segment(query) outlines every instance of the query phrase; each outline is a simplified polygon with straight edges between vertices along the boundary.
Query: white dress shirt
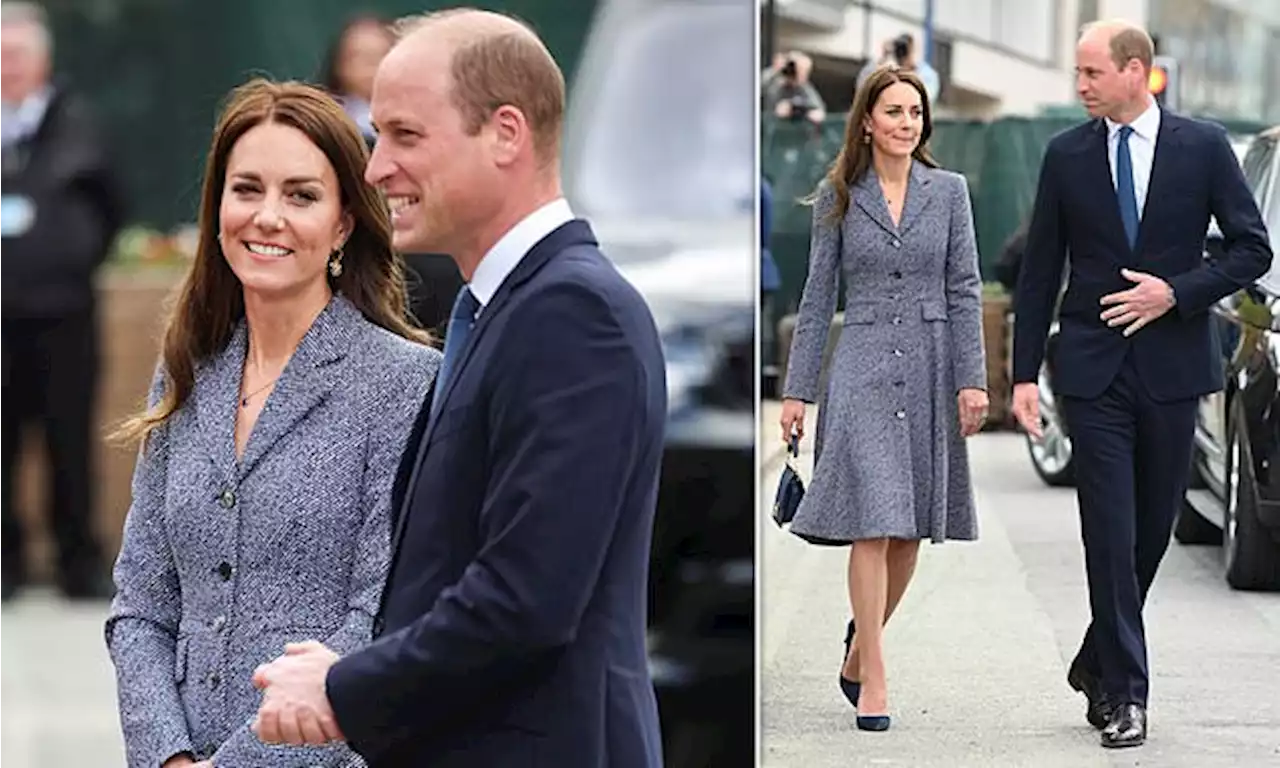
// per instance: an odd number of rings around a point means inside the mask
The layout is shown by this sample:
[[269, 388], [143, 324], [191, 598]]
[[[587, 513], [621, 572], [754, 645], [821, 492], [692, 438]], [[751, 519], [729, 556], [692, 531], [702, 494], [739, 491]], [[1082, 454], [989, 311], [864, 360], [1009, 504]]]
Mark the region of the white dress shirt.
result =
[[6, 149], [10, 146], [35, 134], [43, 120], [53, 94], [53, 87], [45, 86], [26, 97], [20, 104], [3, 103], [3, 119], [2, 123], [3, 145]]
[[480, 261], [468, 286], [480, 305], [477, 311], [477, 317], [492, 299], [504, 281], [529, 251], [540, 241], [555, 230], [575, 218], [566, 200], [558, 198], [528, 215], [501, 237]]
[[[1133, 181], [1139, 217], [1143, 214], [1152, 168], [1157, 137], [1161, 119], [1160, 107], [1153, 100], [1146, 110], [1129, 125], [1134, 130], [1128, 140], [1133, 172]], [[1121, 124], [1105, 118], [1108, 131], [1108, 152], [1113, 188], [1117, 186], [1116, 169], [1117, 165], [1117, 154]]]

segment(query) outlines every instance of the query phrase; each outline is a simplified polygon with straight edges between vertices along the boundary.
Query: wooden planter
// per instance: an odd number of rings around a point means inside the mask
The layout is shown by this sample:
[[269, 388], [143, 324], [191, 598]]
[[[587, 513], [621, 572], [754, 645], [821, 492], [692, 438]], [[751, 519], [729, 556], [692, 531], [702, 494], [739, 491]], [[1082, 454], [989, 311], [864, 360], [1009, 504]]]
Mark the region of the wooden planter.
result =
[[1008, 323], [1006, 318], [1010, 302], [1007, 296], [984, 296], [983, 307], [983, 329], [990, 407], [986, 429], [1008, 429], [1014, 426], [1011, 408], [1011, 386], [1009, 374], [1010, 336]]
[[[98, 392], [99, 436], [104, 434], [143, 405], [158, 355], [167, 299], [183, 275], [181, 268], [105, 268], [99, 283], [99, 338], [101, 361]], [[48, 522], [47, 477], [43, 434], [37, 425], [30, 425], [24, 435], [15, 498], [28, 535], [28, 560], [33, 580], [45, 580], [52, 575], [54, 560], [53, 542]], [[113, 562], [119, 548], [124, 520], [130, 503], [130, 487], [137, 449], [110, 445], [100, 438], [93, 461], [96, 478], [95, 528], [109, 563]]]

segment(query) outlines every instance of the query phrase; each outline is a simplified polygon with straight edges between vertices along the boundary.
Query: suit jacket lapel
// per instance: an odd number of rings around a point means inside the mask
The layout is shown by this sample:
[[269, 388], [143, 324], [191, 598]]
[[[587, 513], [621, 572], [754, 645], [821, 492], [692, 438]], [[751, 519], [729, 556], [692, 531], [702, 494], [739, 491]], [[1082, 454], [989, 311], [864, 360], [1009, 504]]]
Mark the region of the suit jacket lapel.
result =
[[1153, 193], [1172, 171], [1172, 165], [1176, 160], [1178, 139], [1176, 133], [1179, 127], [1176, 116], [1162, 110], [1160, 123], [1155, 144], [1151, 170], [1144, 204], [1142, 208], [1135, 252], [1140, 256], [1143, 252], [1145, 236], [1149, 230], [1148, 222], [1154, 216], [1159, 216], [1163, 198]]
[[869, 168], [853, 186], [852, 195], [853, 202], [867, 214], [873, 221], [887, 232], [895, 236], [899, 235], [898, 228], [893, 225], [879, 185], [878, 178], [874, 170]]
[[488, 328], [503, 310], [509, 296], [536, 273], [556, 254], [572, 245], [583, 244], [598, 245], [595, 237], [588, 223], [578, 218], [562, 225], [539, 241], [521, 260], [500, 286], [490, 302], [482, 310], [460, 359], [451, 371], [436, 412], [430, 415], [417, 448], [416, 458], [405, 490], [392, 539], [393, 558], [405, 529], [422, 465], [440, 414], [446, 411], [448, 400]]
[[899, 235], [905, 235], [931, 202], [933, 195], [931, 189], [932, 175], [927, 167], [916, 161], [912, 161], [904, 205], [898, 228]]
[[271, 448], [300, 421], [325, 400], [331, 391], [335, 377], [325, 369], [345, 356], [363, 318], [360, 312], [346, 298], [335, 296], [312, 324], [287, 364], [263, 408], [254, 427], [239, 466], [239, 477], [246, 476]]

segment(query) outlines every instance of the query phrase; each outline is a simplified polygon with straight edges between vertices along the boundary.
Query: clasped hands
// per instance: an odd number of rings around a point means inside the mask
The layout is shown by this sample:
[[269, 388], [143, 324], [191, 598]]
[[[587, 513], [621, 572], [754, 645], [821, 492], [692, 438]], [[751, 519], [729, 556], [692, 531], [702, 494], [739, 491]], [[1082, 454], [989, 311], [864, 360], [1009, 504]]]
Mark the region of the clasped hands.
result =
[[1132, 288], [1103, 296], [1099, 302], [1103, 305], [1112, 305], [1101, 313], [1100, 317], [1111, 327], [1124, 326], [1123, 333], [1127, 337], [1162, 316], [1174, 306], [1174, 294], [1168, 283], [1156, 276], [1123, 268], [1120, 275], [1135, 284]]
[[253, 685], [264, 693], [252, 730], [262, 742], [270, 744], [318, 745], [345, 740], [327, 697], [325, 681], [329, 669], [339, 659], [338, 655], [316, 640], [285, 645], [285, 654], [257, 668], [252, 679]]

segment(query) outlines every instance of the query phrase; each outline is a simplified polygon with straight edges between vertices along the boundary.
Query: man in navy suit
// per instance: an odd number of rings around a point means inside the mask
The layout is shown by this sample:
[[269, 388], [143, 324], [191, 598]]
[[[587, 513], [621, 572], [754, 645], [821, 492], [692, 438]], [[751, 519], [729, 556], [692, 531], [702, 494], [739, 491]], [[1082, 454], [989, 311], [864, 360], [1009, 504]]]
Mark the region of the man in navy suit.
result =
[[[1014, 412], [1032, 437], [1040, 437], [1037, 380], [1067, 252], [1070, 256], [1070, 281], [1059, 310], [1060, 334], [1051, 365], [1073, 443], [1092, 620], [1068, 674], [1068, 684], [1088, 697], [1087, 716], [1105, 747], [1137, 746], [1146, 740], [1149, 675], [1142, 608], [1169, 539], [1188, 479], [1198, 397], [1223, 387], [1223, 376], [1207, 312], [1216, 301], [1256, 281], [1269, 267], [1271, 254], [1262, 220], [1222, 129], [1161, 110], [1148, 93], [1147, 82], [1153, 55], [1152, 41], [1144, 30], [1120, 21], [1087, 26], [1077, 47], [1077, 90], [1093, 120], [1056, 136], [1046, 149], [1018, 287], [1014, 353]], [[1225, 255], [1212, 264], [1203, 259], [1203, 243], [1211, 214], [1218, 220], [1225, 237]]]
[[374, 766], [596, 766], [653, 768], [662, 764], [658, 716], [645, 648], [647, 573], [667, 405], [664, 362], [654, 321], [641, 297], [601, 254], [588, 223], [574, 218], [560, 191], [558, 163], [564, 96], [564, 77], [539, 38], [526, 26], [495, 13], [451, 10], [402, 23], [400, 40], [379, 67], [371, 106], [379, 137], [365, 176], [389, 197], [397, 249], [451, 253], [465, 279], [446, 337], [445, 358], [410, 471], [392, 540], [393, 560], [372, 644], [339, 660], [317, 643], [301, 644], [259, 671], [254, 680], [265, 692], [256, 732], [266, 741], [297, 743], [343, 738]]

